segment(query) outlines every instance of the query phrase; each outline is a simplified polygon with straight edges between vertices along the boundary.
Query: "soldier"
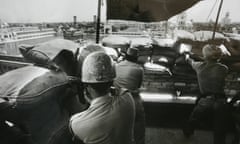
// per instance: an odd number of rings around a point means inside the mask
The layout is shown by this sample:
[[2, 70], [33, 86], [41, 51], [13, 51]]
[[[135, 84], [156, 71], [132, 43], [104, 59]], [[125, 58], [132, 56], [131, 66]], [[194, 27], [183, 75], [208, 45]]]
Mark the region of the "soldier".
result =
[[110, 57], [103, 52], [93, 52], [87, 56], [83, 63], [82, 70], [82, 75], [81, 79], [85, 86], [85, 91], [86, 97], [90, 103], [90, 107], [86, 110], [73, 116], [70, 121], [70, 129], [76, 138], [80, 140], [86, 144], [132, 144], [134, 140], [133, 137], [133, 129], [135, 114], [135, 110], [134, 101], [130, 93], [125, 90], [121, 90], [118, 95], [110, 95], [110, 88], [115, 77], [115, 70]]
[[126, 60], [123, 61], [116, 65], [116, 78], [114, 81], [114, 85], [117, 89], [121, 88], [125, 88], [129, 90], [132, 94], [135, 102], [136, 116], [135, 121], [134, 132], [134, 136], [136, 144], [144, 144], [145, 142], [145, 114], [144, 109], [141, 98], [139, 95], [139, 88], [141, 87], [143, 76], [143, 68], [138, 64], [137, 63], [138, 56], [139, 54], [139, 50], [135, 48], [129, 48], [127, 51], [126, 56]]
[[222, 55], [221, 49], [215, 45], [205, 45], [202, 50], [203, 55], [204, 59], [204, 62], [196, 62], [188, 56], [185, 57], [187, 61], [197, 73], [198, 82], [201, 94], [201, 96], [198, 101], [190, 117], [188, 125], [183, 131], [185, 136], [189, 136], [193, 134], [194, 130], [194, 126], [201, 120], [205, 120], [213, 117], [213, 128], [214, 144], [225, 144], [226, 126], [227, 122], [226, 120], [228, 112], [227, 111], [226, 98], [224, 92], [225, 78], [228, 72], [228, 67], [220, 62], [219, 61]]

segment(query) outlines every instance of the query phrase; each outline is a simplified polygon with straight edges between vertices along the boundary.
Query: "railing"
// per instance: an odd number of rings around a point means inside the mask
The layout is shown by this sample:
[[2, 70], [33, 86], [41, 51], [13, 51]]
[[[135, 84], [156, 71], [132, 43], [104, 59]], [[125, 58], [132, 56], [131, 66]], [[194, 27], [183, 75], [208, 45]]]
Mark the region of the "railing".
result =
[[35, 33], [44, 32], [48, 32], [55, 31], [51, 28], [46, 28], [48, 29], [43, 29], [39, 30], [41, 29], [31, 30], [17, 31], [16, 32], [17, 35], [27, 34], [32, 33], [30, 34]]
[[0, 45], [1, 43], [16, 42], [20, 40], [25, 40], [38, 38], [54, 36], [58, 33], [53, 30], [55, 29], [50, 28], [44, 29], [40, 29], [36, 28], [32, 29], [24, 29], [23, 27], [23, 30], [19, 28], [14, 31], [13, 28], [11, 29], [9, 29], [5, 35], [3, 32], [4, 36], [3, 34], [4, 38], [6, 35], [6, 38], [0, 39]]
[[25, 66], [32, 65], [32, 64], [26, 61], [21, 57], [13, 56], [8, 56], [0, 55], [0, 74], [2, 74], [11, 70], [19, 68]]
[[50, 32], [42, 32], [30, 34], [18, 35], [17, 34], [17, 39], [31, 38], [36, 37], [50, 35], [48, 36], [52, 36], [56, 34], [56, 32], [52, 31]]

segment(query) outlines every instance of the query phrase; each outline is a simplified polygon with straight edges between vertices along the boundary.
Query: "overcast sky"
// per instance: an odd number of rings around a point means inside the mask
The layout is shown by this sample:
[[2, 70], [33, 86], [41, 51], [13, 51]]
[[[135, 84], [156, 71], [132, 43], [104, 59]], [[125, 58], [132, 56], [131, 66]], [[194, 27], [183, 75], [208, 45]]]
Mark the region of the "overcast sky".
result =
[[[0, 19], [7, 22], [71, 22], [73, 18], [72, 18], [75, 14], [79, 21], [93, 21], [93, 15], [96, 15], [97, 11], [97, 0], [0, 0]], [[212, 14], [209, 19], [215, 19], [220, 0], [205, 0], [200, 2], [191, 8], [187, 10], [187, 14], [189, 19], [193, 19], [195, 21], [206, 21], [209, 14], [213, 5], [214, 5], [215, 1], [218, 1]], [[240, 0], [224, 0], [224, 2], [221, 14], [221, 19], [227, 11], [230, 12], [230, 17], [233, 22], [240, 22]], [[105, 15], [106, 7], [105, 9], [106, 4], [104, 4], [102, 11], [102, 20], [105, 20]]]

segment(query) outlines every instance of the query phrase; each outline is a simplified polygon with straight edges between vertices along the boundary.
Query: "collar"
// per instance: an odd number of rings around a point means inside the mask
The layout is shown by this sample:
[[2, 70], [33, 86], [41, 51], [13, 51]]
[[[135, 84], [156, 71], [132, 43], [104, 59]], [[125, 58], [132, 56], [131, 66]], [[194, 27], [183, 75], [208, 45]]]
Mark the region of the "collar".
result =
[[137, 65], [139, 64], [126, 60], [123, 61], [118, 64], [127, 65]]
[[106, 94], [106, 95], [98, 97], [92, 100], [90, 104], [91, 104], [90, 107], [102, 105], [103, 104], [107, 102], [105, 101], [107, 101], [111, 98], [109, 94]]

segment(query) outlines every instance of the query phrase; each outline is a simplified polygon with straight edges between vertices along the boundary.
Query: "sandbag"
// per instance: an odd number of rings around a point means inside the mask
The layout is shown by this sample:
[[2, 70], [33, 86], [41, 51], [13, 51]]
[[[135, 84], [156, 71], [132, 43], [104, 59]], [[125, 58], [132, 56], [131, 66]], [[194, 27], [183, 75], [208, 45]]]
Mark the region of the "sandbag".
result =
[[11, 71], [10, 71], [0, 76], [0, 97], [3, 98], [16, 107], [21, 109], [22, 108], [33, 108], [33, 107], [45, 102], [48, 100], [53, 99], [58, 96], [61, 95], [68, 86], [68, 78], [66, 74], [67, 73], [61, 72], [52, 71], [50, 70], [45, 68], [34, 66], [28, 66]]
[[110, 47], [103, 47], [105, 52], [110, 56], [111, 56], [111, 58], [115, 61], [117, 61], [118, 57], [118, 53], [117, 50]]
[[231, 71], [236, 72], [240, 72], [240, 62], [237, 62], [233, 63], [228, 65], [228, 66], [230, 70]]
[[[194, 37], [195, 41], [199, 41], [204, 42], [212, 41], [213, 32], [211, 31], [197, 31], [193, 33], [194, 35]], [[225, 40], [226, 39], [223, 34], [216, 32], [215, 33], [215, 37], [213, 41], [220, 41], [220, 42]]]
[[173, 34], [174, 34], [174, 38], [177, 40], [185, 40], [190, 42], [194, 40], [194, 35], [191, 33], [185, 30], [175, 30]]
[[[68, 57], [61, 60], [64, 62], [57, 62], [60, 63], [60, 64], [65, 62], [67, 58], [69, 59], [73, 59], [69, 56], [74, 57], [74, 53], [77, 51], [78, 45], [75, 43], [69, 40], [59, 39], [55, 39], [50, 41], [33, 46], [20, 45], [19, 48], [20, 51], [24, 58], [30, 62], [34, 63], [40, 66], [51, 67], [55, 67], [55, 65], [58, 65], [53, 61], [60, 55], [66, 55], [65, 53], [69, 53], [71, 54], [67, 54]], [[68, 64], [71, 65], [71, 63]]]
[[130, 45], [130, 40], [128, 38], [120, 36], [109, 36], [102, 39], [102, 45], [107, 47], [116, 48], [121, 48], [122, 51], [126, 52], [127, 49]]
[[228, 48], [232, 56], [238, 56], [239, 58], [240, 54], [240, 37], [231, 37], [229, 38], [230, 40], [230, 47]]
[[137, 38], [132, 38], [131, 41], [131, 47], [133, 47], [139, 49], [140, 51], [146, 49], [151, 49], [153, 42], [154, 41], [150, 38], [146, 37], [139, 37]]
[[173, 46], [175, 42], [175, 40], [168, 38], [163, 39], [159, 39], [155, 38], [154, 40], [153, 38], [153, 45], [157, 45], [159, 47], [173, 47]]
[[188, 79], [190, 78], [197, 79], [197, 77], [196, 73], [192, 68], [191, 66], [186, 64], [187, 65], [183, 65], [179, 64], [180, 65], [174, 65], [172, 69], [172, 73], [177, 76], [182, 76], [183, 79]]
[[166, 55], [174, 57], [177, 57], [177, 53], [178, 54], [176, 50], [172, 47], [165, 46], [161, 46], [156, 44], [153, 44], [153, 54], [156, 55]]
[[142, 65], [147, 62], [148, 62], [149, 58], [149, 56], [139, 56], [138, 59], [138, 63]]

